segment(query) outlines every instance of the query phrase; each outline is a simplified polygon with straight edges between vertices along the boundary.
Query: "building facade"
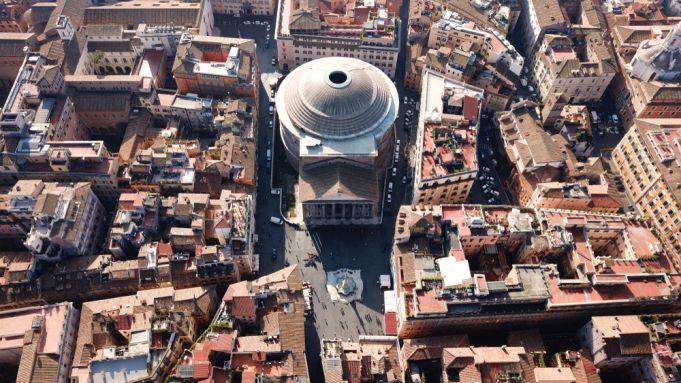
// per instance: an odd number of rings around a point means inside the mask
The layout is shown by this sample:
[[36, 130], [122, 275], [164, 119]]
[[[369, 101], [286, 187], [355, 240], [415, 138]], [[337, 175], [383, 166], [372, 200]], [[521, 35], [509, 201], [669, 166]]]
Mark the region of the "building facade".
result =
[[[285, 0], [278, 21], [279, 29], [276, 33], [277, 46], [278, 68], [284, 71], [292, 70], [312, 60], [332, 56], [360, 59], [378, 68], [391, 78], [394, 78], [399, 50], [399, 25], [395, 16], [395, 12], [385, 8], [377, 3], [373, 6], [357, 6], [349, 2], [339, 2], [330, 10], [327, 3], [315, 0], [296, 1]], [[331, 12], [341, 12], [335, 15]]]
[[417, 136], [417, 156], [420, 160], [420, 166], [416, 166], [414, 175], [413, 204], [423, 204], [462, 203], [467, 199], [477, 175], [477, 131], [483, 97], [483, 90], [455, 80], [429, 69], [424, 69]]
[[681, 138], [681, 125], [672, 120], [636, 120], [612, 153], [614, 165], [621, 176], [624, 184], [640, 213], [648, 218], [668, 240], [674, 248], [677, 254], [681, 256], [681, 190], [677, 187], [681, 182], [681, 168], [678, 161], [681, 156], [681, 150], [678, 143]]

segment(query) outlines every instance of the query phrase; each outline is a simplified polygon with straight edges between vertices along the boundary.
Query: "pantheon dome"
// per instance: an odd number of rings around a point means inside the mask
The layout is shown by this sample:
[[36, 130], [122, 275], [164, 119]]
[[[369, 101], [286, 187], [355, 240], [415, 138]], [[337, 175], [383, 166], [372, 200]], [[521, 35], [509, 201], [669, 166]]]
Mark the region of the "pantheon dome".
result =
[[289, 162], [299, 172], [299, 194], [306, 223], [318, 225], [380, 224], [381, 220], [383, 193], [386, 170], [391, 162], [394, 125], [398, 112], [399, 96], [393, 83], [381, 70], [361, 60], [341, 57], [329, 57], [310, 61], [293, 70], [282, 82], [276, 96], [276, 104], [281, 136]]
[[283, 140], [290, 160], [296, 167], [301, 157], [333, 154], [341, 156], [346, 155], [364, 155], [377, 156], [384, 148], [385, 142], [390, 143], [388, 139], [398, 112], [399, 98], [397, 91], [391, 80], [379, 69], [361, 60], [341, 57], [329, 57], [311, 61], [300, 66], [290, 73], [283, 81], [276, 96], [277, 113], [280, 123]]

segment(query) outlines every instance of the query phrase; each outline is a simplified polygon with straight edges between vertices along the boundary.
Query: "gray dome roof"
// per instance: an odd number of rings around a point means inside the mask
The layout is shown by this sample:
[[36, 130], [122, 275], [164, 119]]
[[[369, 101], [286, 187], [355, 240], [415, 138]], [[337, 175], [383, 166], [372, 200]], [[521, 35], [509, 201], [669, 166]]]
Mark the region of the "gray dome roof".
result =
[[353, 58], [331, 57], [310, 61], [291, 72], [283, 82], [277, 96], [278, 113], [284, 112], [294, 127], [304, 130], [308, 134], [321, 138], [344, 139], [355, 137], [372, 131], [379, 127], [389, 127], [394, 120], [397, 112], [397, 93], [393, 84], [385, 74], [372, 65]]

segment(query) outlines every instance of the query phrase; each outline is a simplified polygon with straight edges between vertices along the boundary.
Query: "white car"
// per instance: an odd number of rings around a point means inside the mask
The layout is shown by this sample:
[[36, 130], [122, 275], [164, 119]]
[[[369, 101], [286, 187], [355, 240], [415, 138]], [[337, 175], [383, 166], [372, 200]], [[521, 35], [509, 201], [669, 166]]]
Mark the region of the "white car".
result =
[[270, 219], [270, 222], [277, 225], [283, 225], [283, 220], [277, 217], [272, 216]]
[[267, 31], [269, 32], [271, 28], [270, 27], [268, 24], [266, 30]]
[[408, 97], [405, 96], [404, 98], [404, 102], [406, 105], [409, 101]]
[[392, 169], [392, 176], [396, 176], [397, 170], [396, 166], [395, 168], [394, 166]]
[[391, 203], [392, 201], [392, 197], [390, 193], [388, 194], [387, 195], [387, 203]]
[[251, 22], [249, 21], [244, 21], [244, 25], [251, 25]]
[[271, 129], [273, 126], [273, 121], [269, 121], [269, 128]]

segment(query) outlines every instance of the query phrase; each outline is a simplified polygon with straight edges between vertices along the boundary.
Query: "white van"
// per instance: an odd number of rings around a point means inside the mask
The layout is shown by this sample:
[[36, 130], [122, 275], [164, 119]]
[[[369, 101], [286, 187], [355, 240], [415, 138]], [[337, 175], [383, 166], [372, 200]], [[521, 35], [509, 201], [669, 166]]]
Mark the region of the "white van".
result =
[[283, 225], [283, 220], [277, 217], [272, 216], [270, 219], [270, 222], [277, 225]]

